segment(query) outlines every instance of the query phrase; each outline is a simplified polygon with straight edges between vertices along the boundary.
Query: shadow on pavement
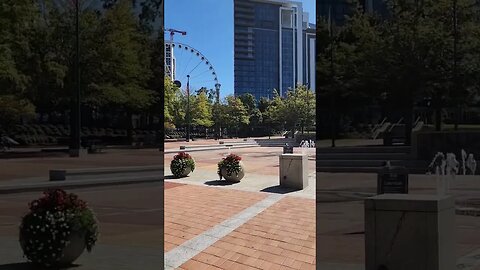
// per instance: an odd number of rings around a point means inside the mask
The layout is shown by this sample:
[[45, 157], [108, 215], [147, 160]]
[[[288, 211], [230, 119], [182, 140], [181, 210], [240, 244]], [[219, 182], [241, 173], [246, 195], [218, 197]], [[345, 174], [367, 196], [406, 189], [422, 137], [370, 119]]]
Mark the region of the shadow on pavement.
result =
[[282, 187], [279, 185], [275, 186], [273, 186], [266, 188], [262, 189], [261, 192], [267, 192], [271, 193], [284, 194], [297, 191], [301, 190], [299, 189], [298, 189]]
[[231, 182], [223, 180], [213, 180], [209, 181], [206, 181], [205, 184], [211, 186], [226, 186], [230, 185], [237, 184], [236, 182]]
[[32, 263], [27, 262], [23, 262], [21, 263], [3, 264], [2, 266], [0, 263], [0, 270], [50, 270], [54, 269], [56, 270], [67, 269], [71, 269], [79, 267], [81, 265], [74, 264], [70, 266], [66, 267], [58, 268], [48, 268], [36, 265]]

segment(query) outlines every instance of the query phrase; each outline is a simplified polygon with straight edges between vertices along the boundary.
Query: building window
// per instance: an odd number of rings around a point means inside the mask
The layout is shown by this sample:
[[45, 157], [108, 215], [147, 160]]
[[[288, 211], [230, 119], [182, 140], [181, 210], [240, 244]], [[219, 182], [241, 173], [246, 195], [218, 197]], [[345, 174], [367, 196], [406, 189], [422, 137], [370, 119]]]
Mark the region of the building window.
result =
[[290, 10], [282, 10], [281, 14], [282, 22], [282, 27], [287, 28], [293, 28], [293, 20], [292, 15], [293, 17], [293, 12]]

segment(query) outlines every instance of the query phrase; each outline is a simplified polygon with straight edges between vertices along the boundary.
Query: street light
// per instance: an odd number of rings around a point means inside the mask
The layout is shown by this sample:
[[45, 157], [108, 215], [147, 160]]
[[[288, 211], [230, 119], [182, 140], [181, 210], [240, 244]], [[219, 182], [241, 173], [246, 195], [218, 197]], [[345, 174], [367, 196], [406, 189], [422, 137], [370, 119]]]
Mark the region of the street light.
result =
[[[215, 84], [216, 94], [215, 92], [216, 98], [215, 96], [216, 100], [215, 102], [217, 107], [217, 109], [220, 103], [220, 90], [221, 84], [217, 83]], [[217, 139], [219, 139], [221, 136], [221, 130], [220, 123], [216, 123], [215, 125], [216, 131], [215, 131]]]
[[75, 0], [75, 48], [76, 52], [75, 59], [75, 70], [76, 92], [74, 96], [72, 92], [72, 101], [75, 95], [75, 99], [72, 103], [71, 113], [70, 128], [71, 143], [70, 144], [70, 157], [80, 157], [81, 139], [81, 103], [80, 82], [80, 78], [79, 55], [80, 51], [79, 44], [79, 0]]
[[190, 75], [187, 75], [187, 114], [186, 112], [187, 118], [187, 126], [186, 141], [189, 142], [190, 140], [190, 117], [191, 119], [190, 112], [190, 96], [189, 81]]
[[[335, 39], [333, 31], [333, 25], [332, 21], [331, 12], [332, 7], [330, 4], [329, 11], [328, 24], [329, 32], [329, 36], [331, 41], [330, 56], [330, 67], [332, 83], [333, 85], [335, 81], [334, 56], [334, 53]], [[335, 90], [333, 90], [331, 94], [331, 146], [332, 148], [336, 146], [335, 144], [336, 136], [336, 119]]]

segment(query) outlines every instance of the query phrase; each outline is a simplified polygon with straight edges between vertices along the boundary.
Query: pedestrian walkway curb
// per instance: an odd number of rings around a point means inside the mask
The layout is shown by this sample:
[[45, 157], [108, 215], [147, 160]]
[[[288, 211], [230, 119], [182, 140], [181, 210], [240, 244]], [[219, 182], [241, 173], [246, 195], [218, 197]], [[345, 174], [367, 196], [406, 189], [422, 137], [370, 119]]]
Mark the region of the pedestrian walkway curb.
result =
[[166, 154], [176, 153], [181, 152], [196, 152], [203, 151], [222, 150], [234, 149], [243, 148], [247, 148], [260, 147], [260, 145], [246, 145], [244, 146], [215, 146], [199, 148], [185, 149], [167, 149], [163, 152]]

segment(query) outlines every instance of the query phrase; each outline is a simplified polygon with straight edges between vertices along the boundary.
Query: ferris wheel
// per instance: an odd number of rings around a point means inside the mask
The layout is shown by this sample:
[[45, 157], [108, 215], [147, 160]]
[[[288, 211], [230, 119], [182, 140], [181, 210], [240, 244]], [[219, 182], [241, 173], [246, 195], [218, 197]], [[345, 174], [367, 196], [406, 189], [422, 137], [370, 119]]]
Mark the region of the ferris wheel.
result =
[[217, 74], [212, 64], [201, 52], [189, 45], [169, 40], [171, 41], [165, 41], [165, 73], [177, 86], [185, 88], [189, 82], [190, 90], [199, 89], [204, 87], [208, 90], [215, 90], [216, 101], [219, 101], [220, 84], [218, 80]]

